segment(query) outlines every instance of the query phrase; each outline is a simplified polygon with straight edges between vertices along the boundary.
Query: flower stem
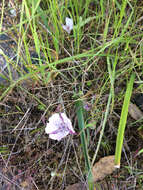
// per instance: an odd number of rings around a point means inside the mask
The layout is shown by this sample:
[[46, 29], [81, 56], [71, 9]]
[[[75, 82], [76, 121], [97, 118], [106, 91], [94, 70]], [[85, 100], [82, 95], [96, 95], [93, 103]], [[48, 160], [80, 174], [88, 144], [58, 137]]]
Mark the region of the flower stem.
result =
[[77, 112], [78, 124], [80, 132], [81, 142], [84, 155], [86, 168], [88, 172], [88, 182], [89, 190], [94, 190], [93, 178], [92, 174], [91, 165], [88, 153], [87, 142], [85, 131], [84, 119], [83, 112], [83, 104], [82, 100], [78, 99], [80, 100], [75, 101], [77, 102], [75, 103]]

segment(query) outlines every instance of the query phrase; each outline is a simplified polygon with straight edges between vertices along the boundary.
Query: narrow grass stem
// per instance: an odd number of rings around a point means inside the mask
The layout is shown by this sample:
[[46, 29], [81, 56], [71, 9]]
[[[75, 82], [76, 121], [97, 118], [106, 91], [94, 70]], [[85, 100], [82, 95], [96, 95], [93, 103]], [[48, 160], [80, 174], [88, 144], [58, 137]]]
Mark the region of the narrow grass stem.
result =
[[81, 142], [82, 147], [85, 160], [85, 163], [88, 175], [88, 182], [89, 190], [94, 190], [94, 186], [93, 182], [92, 173], [91, 166], [88, 153], [87, 142], [85, 131], [84, 119], [83, 114], [83, 104], [82, 100], [77, 100], [75, 104], [76, 106], [77, 112], [78, 124], [80, 132]]
[[107, 107], [105, 112], [105, 116], [103, 122], [102, 129], [101, 130], [99, 139], [97, 147], [94, 155], [92, 160], [92, 164], [91, 164], [93, 167], [94, 161], [95, 161], [100, 147], [101, 141], [103, 136], [106, 123], [108, 115], [110, 110], [110, 107], [112, 96], [111, 90], [108, 98], [108, 100]]
[[5, 4], [5, 0], [3, 0], [2, 3], [1, 13], [0, 26], [0, 33], [2, 31], [2, 27], [4, 16], [4, 10]]

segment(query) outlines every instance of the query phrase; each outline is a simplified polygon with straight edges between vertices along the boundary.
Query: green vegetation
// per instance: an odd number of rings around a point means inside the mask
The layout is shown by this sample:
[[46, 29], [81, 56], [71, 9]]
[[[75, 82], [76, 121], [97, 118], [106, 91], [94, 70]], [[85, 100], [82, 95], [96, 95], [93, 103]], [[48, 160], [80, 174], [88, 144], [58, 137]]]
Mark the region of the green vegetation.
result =
[[126, 91], [124, 100], [122, 110], [120, 119], [118, 132], [116, 144], [115, 161], [115, 166], [119, 168], [120, 168], [120, 164], [121, 156], [122, 149], [124, 136], [125, 127], [126, 125], [128, 112], [130, 100], [132, 92], [133, 86], [135, 76], [136, 75], [132, 74], [129, 82], [127, 86], [127, 90]]
[[[0, 72], [0, 161], [4, 166], [2, 169], [6, 172], [6, 165], [9, 169], [11, 176], [16, 176], [21, 169], [21, 181], [25, 182], [29, 185], [27, 181], [31, 179], [31, 187], [39, 189], [63, 189], [70, 184], [81, 182], [87, 183], [90, 190], [93, 189], [91, 167], [102, 157], [115, 154], [115, 164], [121, 164], [121, 168], [118, 172], [119, 176], [115, 181], [116, 172], [108, 177], [108, 187], [113, 186], [122, 188], [122, 182], [127, 181], [126, 187], [128, 188], [135, 186], [137, 190], [142, 188], [141, 180], [142, 176], [140, 169], [142, 165], [141, 157], [143, 152], [142, 129], [142, 118], [139, 123], [133, 119], [128, 113], [128, 109], [130, 101], [137, 103], [136, 95], [142, 95], [143, 89], [143, 28], [142, 24], [143, 18], [143, 2], [135, 0], [131, 1], [127, 0], [60, 0], [22, 0], [10, 1], [4, 0], [0, 2], [0, 36], [5, 33], [10, 38], [4, 42], [0, 39], [0, 71], [3, 70], [3, 58], [6, 62], [7, 72]], [[65, 112], [70, 119], [77, 134], [69, 136], [59, 142], [49, 139], [45, 132], [45, 128], [48, 118], [55, 112]], [[66, 23], [66, 17], [73, 19], [73, 29], [68, 33], [62, 28]], [[143, 110], [143, 104], [141, 100], [138, 108]], [[23, 187], [21, 182], [17, 181], [17, 186]], [[78, 92], [81, 92], [80, 98], [75, 96]], [[11, 178], [11, 186], [16, 185]], [[3, 173], [7, 178], [9, 174]], [[3, 83], [1, 79], [6, 79]], [[9, 45], [8, 49], [5, 44]], [[130, 172], [126, 169], [129, 168]]]
[[94, 190], [93, 178], [92, 173], [92, 165], [91, 165], [88, 153], [87, 140], [85, 132], [84, 115], [83, 117], [84, 113], [83, 115], [84, 111], [83, 104], [82, 100], [78, 99], [80, 100], [77, 100], [75, 104], [76, 104], [77, 114], [79, 129], [81, 139], [81, 143], [82, 147], [85, 160], [85, 163], [88, 182], [88, 186], [90, 190]]

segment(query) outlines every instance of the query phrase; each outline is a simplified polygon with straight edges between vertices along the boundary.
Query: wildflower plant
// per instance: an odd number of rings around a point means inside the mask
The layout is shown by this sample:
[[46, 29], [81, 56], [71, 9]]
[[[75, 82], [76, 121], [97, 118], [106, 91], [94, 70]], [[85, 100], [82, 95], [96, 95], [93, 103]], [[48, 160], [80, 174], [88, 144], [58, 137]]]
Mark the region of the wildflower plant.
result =
[[60, 141], [61, 139], [65, 137], [69, 134], [75, 134], [75, 132], [72, 126], [72, 124], [70, 120], [66, 115], [65, 113], [55, 113], [49, 118], [49, 122], [48, 122], [46, 127], [45, 130], [46, 133], [49, 134], [49, 138], [51, 138], [51, 139]]
[[66, 17], [65, 22], [66, 20], [66, 25], [62, 25], [62, 27], [69, 35], [73, 29], [73, 19]]

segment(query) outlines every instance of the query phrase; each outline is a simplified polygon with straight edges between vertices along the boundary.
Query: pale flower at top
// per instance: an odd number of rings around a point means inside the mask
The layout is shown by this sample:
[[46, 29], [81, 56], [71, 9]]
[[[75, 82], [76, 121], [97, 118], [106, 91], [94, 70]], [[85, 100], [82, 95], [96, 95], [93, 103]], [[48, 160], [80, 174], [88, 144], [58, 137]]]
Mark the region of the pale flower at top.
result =
[[45, 131], [48, 135], [49, 133], [49, 138], [51, 138], [51, 139], [60, 141], [61, 139], [65, 137], [69, 134], [75, 134], [75, 132], [72, 126], [72, 124], [70, 120], [66, 115], [65, 113], [54, 113], [49, 119], [49, 121], [46, 126]]
[[62, 27], [69, 35], [72, 29], [73, 31], [73, 19], [66, 17], [65, 22], [66, 20], [66, 25], [62, 25]]

